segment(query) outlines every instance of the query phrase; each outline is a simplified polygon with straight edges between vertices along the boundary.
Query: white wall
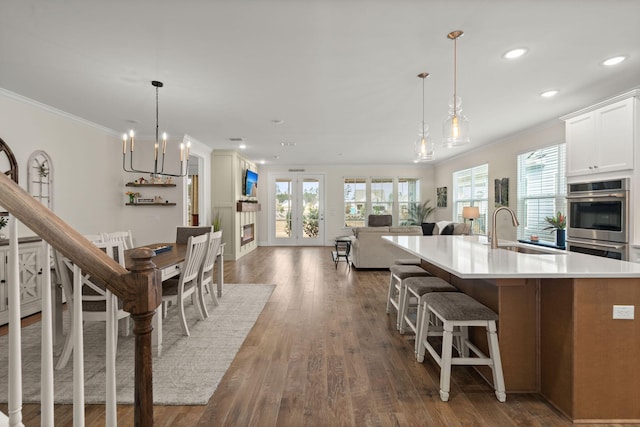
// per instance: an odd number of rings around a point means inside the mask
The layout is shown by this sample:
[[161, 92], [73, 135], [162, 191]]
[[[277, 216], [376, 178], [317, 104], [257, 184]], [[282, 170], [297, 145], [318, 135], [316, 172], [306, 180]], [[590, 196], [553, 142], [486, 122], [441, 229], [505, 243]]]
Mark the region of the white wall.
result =
[[[458, 171], [487, 163], [489, 174], [489, 225], [494, 209], [494, 179], [509, 177], [509, 207], [516, 212], [517, 196], [517, 155], [538, 148], [565, 142], [564, 122], [556, 119], [541, 126], [527, 130], [508, 138], [496, 142], [442, 163], [435, 166], [435, 187], [448, 187], [448, 199], [447, 208], [436, 208], [436, 220], [451, 220], [453, 216], [452, 203], [453, 198], [452, 173]], [[510, 217], [507, 213], [500, 213], [497, 219], [497, 227], [500, 239], [516, 240], [517, 231], [512, 225]]]
[[[165, 198], [178, 204], [173, 207], [125, 207], [127, 189], [135, 189], [124, 186], [126, 182], [136, 179], [141, 174], [127, 174], [122, 171], [122, 141], [118, 133], [0, 89], [0, 137], [11, 147], [19, 166], [19, 185], [26, 189], [27, 163], [30, 154], [36, 150], [44, 150], [51, 156], [54, 170], [53, 181], [55, 198], [54, 207], [56, 214], [83, 234], [89, 234], [109, 231], [132, 229], [134, 236], [134, 244], [139, 245], [161, 241], [171, 242], [175, 240], [175, 227], [182, 224], [183, 201], [180, 178], [175, 182], [179, 185], [174, 189], [170, 189]], [[142, 194], [152, 196], [156, 189], [137, 188]], [[24, 236], [34, 234], [22, 226], [19, 233]]]
[[260, 175], [260, 181], [263, 185], [259, 186], [258, 199], [262, 206], [262, 210], [258, 216], [258, 233], [259, 245], [268, 245], [268, 226], [267, 221], [270, 205], [267, 196], [268, 192], [266, 187], [267, 177], [270, 173], [277, 173], [290, 174], [289, 168], [298, 169], [304, 169], [304, 174], [324, 174], [325, 194], [325, 243], [331, 245], [336, 236], [350, 234], [351, 230], [344, 227], [344, 177], [388, 177], [417, 178], [421, 179], [421, 200], [431, 199], [431, 205], [435, 207], [435, 194], [434, 171], [432, 166], [427, 164], [409, 164], [407, 165], [359, 165], [281, 166], [261, 165], [257, 168]]

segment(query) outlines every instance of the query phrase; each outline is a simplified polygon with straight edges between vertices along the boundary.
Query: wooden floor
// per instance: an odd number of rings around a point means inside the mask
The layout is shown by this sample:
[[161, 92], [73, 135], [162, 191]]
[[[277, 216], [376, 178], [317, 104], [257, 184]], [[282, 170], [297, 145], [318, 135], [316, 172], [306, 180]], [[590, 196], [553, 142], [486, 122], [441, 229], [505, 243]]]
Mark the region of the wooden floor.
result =
[[[383, 270], [347, 270], [346, 263], [339, 263], [337, 271], [330, 259], [330, 247], [262, 247], [239, 260], [224, 263], [226, 283], [272, 283], [278, 286], [207, 406], [156, 406], [154, 414], [156, 426], [515, 426], [564, 426], [572, 424], [537, 396], [529, 394], [509, 394], [506, 403], [498, 403], [492, 390], [471, 368], [453, 367], [451, 397], [448, 403], [441, 402], [438, 393], [439, 369], [428, 357], [423, 364], [417, 363], [413, 355], [413, 339], [396, 333], [394, 317], [384, 313], [389, 274]], [[88, 405], [86, 426], [104, 426], [104, 406]], [[71, 426], [71, 405], [56, 405], [56, 426]], [[39, 405], [25, 405], [23, 415], [26, 426], [39, 425]], [[118, 409], [119, 425], [133, 425], [133, 407], [121, 405]], [[6, 412], [6, 404], [0, 404], [0, 410]]]

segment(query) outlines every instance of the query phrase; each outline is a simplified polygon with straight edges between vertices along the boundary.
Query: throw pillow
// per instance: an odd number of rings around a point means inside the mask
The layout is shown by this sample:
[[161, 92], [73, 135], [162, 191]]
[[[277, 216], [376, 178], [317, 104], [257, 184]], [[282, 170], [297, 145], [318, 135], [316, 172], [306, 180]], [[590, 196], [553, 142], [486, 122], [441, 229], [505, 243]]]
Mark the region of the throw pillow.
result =
[[454, 225], [455, 224], [451, 223], [445, 227], [444, 228], [441, 233], [441, 235], [452, 235], [454, 230]]
[[421, 225], [423, 233], [423, 235], [432, 235], [433, 233], [434, 228], [436, 224], [434, 223], [422, 223]]

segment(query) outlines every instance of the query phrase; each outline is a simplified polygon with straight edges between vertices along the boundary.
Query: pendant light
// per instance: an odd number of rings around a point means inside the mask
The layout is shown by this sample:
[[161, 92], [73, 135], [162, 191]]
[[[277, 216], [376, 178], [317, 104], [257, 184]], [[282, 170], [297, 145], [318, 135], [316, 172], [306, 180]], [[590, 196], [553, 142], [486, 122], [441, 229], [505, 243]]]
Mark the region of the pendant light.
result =
[[435, 157], [434, 145], [430, 138], [428, 126], [425, 122], [424, 111], [424, 81], [429, 75], [429, 73], [424, 72], [416, 76], [422, 79], [422, 120], [420, 124], [420, 128], [418, 134], [418, 138], [415, 142], [414, 146], [415, 154], [415, 162], [432, 161], [436, 158]]
[[[162, 140], [161, 159], [159, 159], [160, 144], [159, 139], [159, 94], [159, 88], [163, 88], [163, 83], [159, 81], [152, 81], [151, 83], [156, 92], [156, 125], [155, 134], [154, 157], [153, 170], [149, 169], [145, 170], [133, 168], [134, 161], [133, 160], [135, 143], [133, 129], [127, 134], [123, 134], [123, 143], [122, 147], [123, 155], [123, 171], [128, 172], [150, 174], [153, 178], [157, 178], [161, 176], [180, 177], [186, 176], [189, 170], [189, 152], [191, 143], [187, 141], [185, 154], [185, 144], [180, 144], [180, 152], [179, 173], [169, 173], [164, 171], [165, 156], [167, 145], [167, 135], [163, 132]], [[127, 152], [129, 152], [129, 166], [127, 166]], [[130, 137], [130, 150], [128, 150], [128, 143]]]
[[469, 127], [469, 121], [462, 113], [462, 103], [461, 98], [457, 96], [457, 39], [464, 34], [462, 30], [457, 30], [448, 34], [447, 37], [454, 42], [454, 90], [452, 99], [449, 104], [449, 114], [443, 125], [443, 146], [448, 147], [455, 147], [468, 144], [470, 140], [468, 131]]

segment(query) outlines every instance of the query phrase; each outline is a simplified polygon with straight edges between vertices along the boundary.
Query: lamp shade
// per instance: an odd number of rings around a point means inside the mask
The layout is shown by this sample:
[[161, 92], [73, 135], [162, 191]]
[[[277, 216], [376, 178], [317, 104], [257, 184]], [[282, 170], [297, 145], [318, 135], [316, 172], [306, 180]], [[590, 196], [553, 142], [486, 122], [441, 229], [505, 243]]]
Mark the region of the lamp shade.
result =
[[475, 219], [479, 218], [480, 214], [479, 211], [479, 207], [472, 206], [470, 207], [463, 207], [463, 210], [462, 215], [464, 219]]

